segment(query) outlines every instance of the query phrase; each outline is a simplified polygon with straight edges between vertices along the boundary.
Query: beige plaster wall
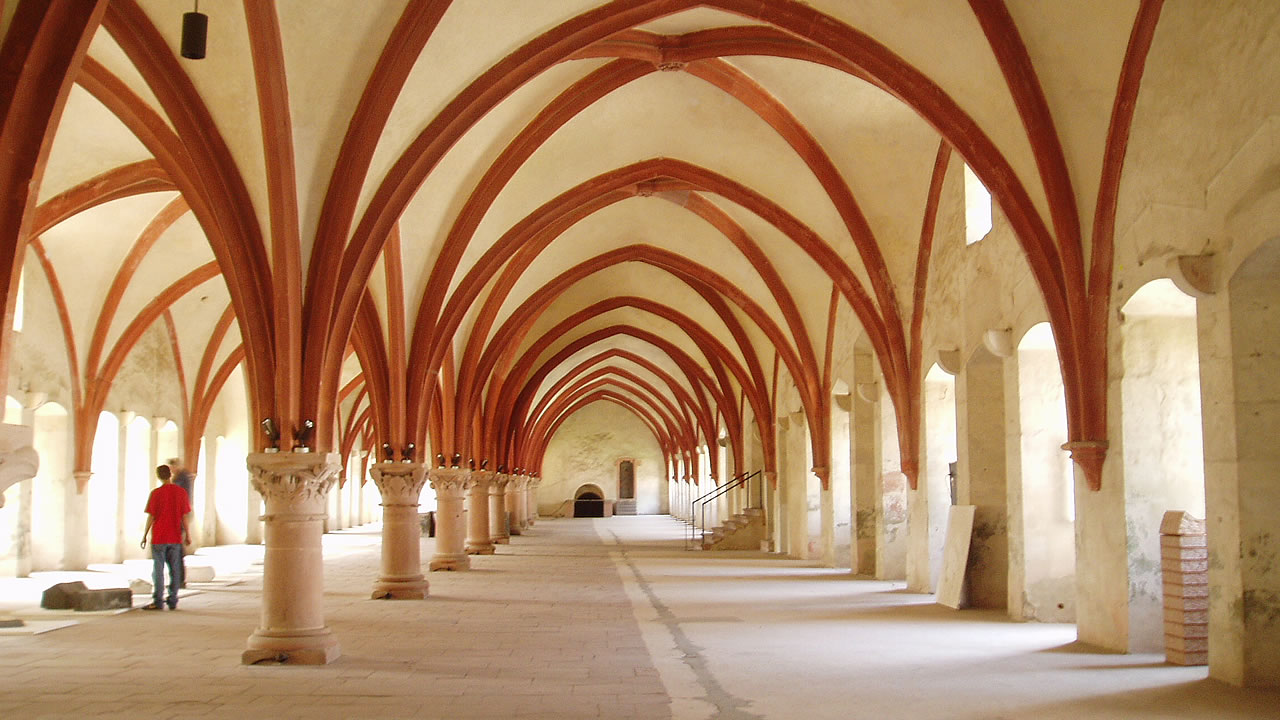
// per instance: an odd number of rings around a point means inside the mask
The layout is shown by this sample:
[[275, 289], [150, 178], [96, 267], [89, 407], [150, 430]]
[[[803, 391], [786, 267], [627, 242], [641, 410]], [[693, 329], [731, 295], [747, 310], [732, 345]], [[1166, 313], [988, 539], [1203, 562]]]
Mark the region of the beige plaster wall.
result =
[[1055, 350], [1043, 347], [1022, 348], [1006, 364], [1005, 392], [1012, 414], [1007, 441], [1007, 466], [1010, 470], [1009, 503], [1010, 582], [1008, 604], [1010, 615], [1015, 619], [1048, 622], [1070, 622], [1075, 619], [1076, 591], [1076, 523], [1080, 515], [1075, 509], [1072, 467], [1060, 445], [1066, 441], [1066, 420], [1062, 383]]
[[618, 461], [629, 458], [635, 462], [636, 504], [638, 514], [654, 514], [661, 510], [661, 499], [666, 493], [664, 481], [664, 460], [657, 442], [642, 421], [631, 412], [611, 402], [596, 402], [576, 413], [564, 422], [550, 441], [541, 467], [542, 483], [538, 491], [539, 514], [550, 515], [566, 500], [572, 500], [575, 491], [583, 484], [596, 484], [604, 490], [608, 500], [616, 500], [618, 496]]
[[1120, 326], [1124, 377], [1120, 384], [1123, 408], [1123, 456], [1125, 480], [1128, 537], [1130, 601], [1130, 649], [1156, 652], [1163, 647], [1163, 589], [1161, 576], [1159, 523], [1166, 510], [1181, 510], [1203, 518], [1204, 506], [1204, 484], [1198, 354], [1195, 317], [1137, 315], [1125, 318]]

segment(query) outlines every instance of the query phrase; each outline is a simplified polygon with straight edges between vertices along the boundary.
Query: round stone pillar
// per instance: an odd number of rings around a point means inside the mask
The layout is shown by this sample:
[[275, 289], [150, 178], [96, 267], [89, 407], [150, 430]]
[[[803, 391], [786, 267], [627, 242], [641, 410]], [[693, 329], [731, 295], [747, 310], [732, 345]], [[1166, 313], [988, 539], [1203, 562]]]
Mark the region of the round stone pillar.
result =
[[512, 507], [512, 534], [519, 534], [517, 528], [522, 531], [528, 528], [529, 524], [527, 520], [527, 489], [530, 478], [526, 475], [520, 475], [510, 484], [515, 488], [514, 497], [514, 507]]
[[437, 496], [436, 525], [436, 550], [429, 565], [430, 571], [468, 570], [470, 565], [466, 549], [467, 528], [465, 522], [465, 493], [472, 485], [471, 470], [458, 468], [436, 468], [429, 471], [430, 483]]
[[383, 522], [381, 557], [381, 575], [373, 584], [372, 599], [424, 599], [428, 594], [428, 586], [421, 569], [421, 525], [418, 518], [419, 496], [426, 482], [427, 468], [421, 463], [379, 462], [369, 469], [382, 498]]
[[468, 554], [475, 555], [495, 554], [495, 546], [490, 537], [489, 508], [489, 487], [495, 474], [493, 471], [481, 470], [470, 473], [474, 484], [468, 489], [467, 502], [467, 536], [465, 550]]
[[506, 492], [506, 508], [509, 515], [508, 520], [508, 531], [511, 536], [521, 536], [524, 525], [520, 522], [520, 509], [523, 505], [520, 487], [524, 476], [512, 475], [508, 484]]
[[526, 522], [528, 526], [533, 526], [538, 516], [537, 489], [541, 483], [541, 478], [535, 476], [527, 479], [525, 494], [526, 500]]
[[321, 542], [322, 528], [327, 508], [327, 495], [337, 478], [341, 465], [338, 453], [252, 453], [246, 458], [252, 484], [265, 501], [264, 528], [265, 551], [260, 625], [249, 638], [241, 659], [245, 665], [265, 661], [295, 664], [328, 664], [340, 655], [339, 644], [323, 620], [323, 562]]
[[489, 488], [489, 532], [491, 542], [495, 544], [509, 544], [509, 525], [507, 515], [507, 505], [506, 501], [508, 486], [511, 480], [511, 476], [504, 473], [499, 473], [491, 480]]

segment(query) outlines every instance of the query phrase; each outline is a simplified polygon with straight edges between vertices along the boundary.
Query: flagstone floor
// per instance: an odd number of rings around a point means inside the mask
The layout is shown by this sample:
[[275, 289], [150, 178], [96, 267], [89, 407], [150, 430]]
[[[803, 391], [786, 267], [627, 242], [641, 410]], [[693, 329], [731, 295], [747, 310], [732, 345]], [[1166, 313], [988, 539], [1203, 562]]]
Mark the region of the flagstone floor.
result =
[[[985, 720], [1093, 718], [1280, 718], [1280, 693], [1238, 690], [1207, 679], [1206, 669], [1167, 666], [1160, 655], [1105, 655], [1077, 645], [1070, 625], [1017, 624], [988, 611], [950, 611], [896, 584], [854, 578], [847, 573], [756, 553], [684, 552], [681, 523], [663, 515], [600, 519], [544, 519], [495, 555], [474, 557], [472, 571], [430, 574], [431, 596], [424, 601], [376, 601], [367, 599], [379, 565], [377, 526], [325, 535], [325, 618], [342, 645], [342, 656], [328, 667], [242, 666], [238, 659], [259, 612], [260, 548], [208, 548], [221, 565], [215, 582], [193, 585], [176, 612], [60, 613], [39, 610], [30, 580], [0, 580], [0, 609], [36, 622], [76, 624], [47, 632], [0, 634], [0, 718], [465, 718], [890, 719]], [[434, 541], [423, 539], [423, 559], [429, 558]]]

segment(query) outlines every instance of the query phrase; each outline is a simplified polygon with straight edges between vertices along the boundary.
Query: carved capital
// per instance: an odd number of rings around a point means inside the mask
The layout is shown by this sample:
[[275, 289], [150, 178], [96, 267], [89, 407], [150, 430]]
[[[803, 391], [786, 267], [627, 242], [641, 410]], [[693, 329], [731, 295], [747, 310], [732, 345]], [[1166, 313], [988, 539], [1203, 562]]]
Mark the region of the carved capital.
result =
[[421, 463], [381, 462], [370, 466], [370, 472], [382, 497], [384, 506], [410, 505], [417, 506], [420, 494], [427, 481], [427, 467]]
[[281, 452], [277, 453], [249, 453], [247, 460], [251, 484], [267, 503], [269, 513], [273, 505], [290, 506], [308, 504], [322, 504], [331, 488], [336, 482], [341, 467], [340, 456], [336, 453], [314, 453]]
[[436, 491], [438, 497], [455, 497], [460, 498], [474, 483], [471, 470], [459, 468], [435, 468], [430, 470], [429, 475], [431, 488]]
[[503, 473], [497, 473], [490, 482], [489, 491], [491, 495], [505, 493], [510, 483], [513, 479], [511, 475]]
[[473, 481], [472, 487], [477, 488], [477, 492], [483, 492], [487, 494], [490, 485], [498, 474], [493, 471], [487, 470], [477, 470], [471, 472], [471, 477]]
[[35, 476], [39, 467], [39, 459], [37, 451], [33, 447], [33, 429], [27, 426], [4, 424], [0, 424], [0, 508], [5, 504], [3, 494], [7, 488]]

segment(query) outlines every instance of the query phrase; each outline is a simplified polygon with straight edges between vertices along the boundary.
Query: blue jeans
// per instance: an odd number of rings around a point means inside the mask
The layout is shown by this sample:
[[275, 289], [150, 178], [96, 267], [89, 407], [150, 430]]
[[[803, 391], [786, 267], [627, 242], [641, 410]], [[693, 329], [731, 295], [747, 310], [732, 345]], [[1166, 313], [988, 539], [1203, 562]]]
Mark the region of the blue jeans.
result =
[[169, 577], [168, 607], [172, 609], [176, 607], [179, 587], [182, 579], [182, 571], [181, 566], [183, 555], [183, 545], [179, 543], [167, 544], [158, 544], [152, 543], [153, 570], [153, 600], [156, 606], [161, 606], [164, 586], [164, 567], [168, 565]]

